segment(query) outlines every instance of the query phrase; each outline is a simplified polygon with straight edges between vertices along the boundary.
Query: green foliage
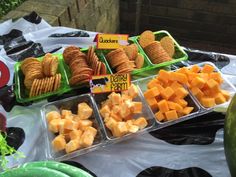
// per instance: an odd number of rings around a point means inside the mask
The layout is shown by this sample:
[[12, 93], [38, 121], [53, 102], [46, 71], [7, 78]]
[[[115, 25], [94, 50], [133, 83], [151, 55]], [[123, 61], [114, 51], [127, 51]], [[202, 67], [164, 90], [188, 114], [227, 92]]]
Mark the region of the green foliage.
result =
[[0, 172], [2, 168], [4, 170], [8, 169], [6, 168], [8, 161], [6, 158], [6, 155], [10, 154], [11, 155], [15, 158], [17, 159], [22, 158], [24, 158], [25, 157], [23, 153], [17, 151], [13, 148], [8, 145], [7, 144], [6, 139], [6, 135], [0, 132]]
[[18, 6], [23, 2], [26, 0], [0, 0], [0, 17], [6, 14], [10, 11], [12, 10]]

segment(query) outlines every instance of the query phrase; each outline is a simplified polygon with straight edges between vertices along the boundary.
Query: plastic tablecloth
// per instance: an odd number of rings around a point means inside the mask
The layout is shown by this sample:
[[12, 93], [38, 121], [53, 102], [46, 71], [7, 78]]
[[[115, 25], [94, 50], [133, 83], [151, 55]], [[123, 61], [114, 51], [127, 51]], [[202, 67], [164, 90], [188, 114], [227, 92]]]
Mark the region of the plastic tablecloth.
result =
[[[140, 136], [108, 146], [63, 162], [82, 168], [94, 176], [103, 177], [170, 177], [230, 177], [224, 153], [223, 137], [224, 115], [220, 113], [213, 112], [178, 124], [158, 130], [146, 133]], [[38, 57], [43, 55], [48, 52], [59, 53], [63, 51], [65, 46], [72, 45], [76, 45], [80, 47], [87, 47], [95, 44], [93, 42], [96, 32], [84, 31], [76, 29], [61, 27], [52, 27], [34, 12], [14, 22], [10, 20], [0, 24], [0, 60], [4, 62], [10, 69], [11, 73], [11, 78], [8, 84], [0, 89], [0, 112], [7, 117], [7, 127], [10, 132], [11, 127], [23, 129], [24, 137], [19, 145], [18, 151], [23, 152], [27, 157], [17, 160], [10, 156], [6, 157], [9, 161], [8, 167], [13, 167], [23, 163], [33, 161], [46, 160], [45, 153], [46, 144], [42, 135], [43, 133], [40, 111], [40, 107], [47, 102], [52, 100], [45, 100], [32, 105], [23, 105], [16, 103], [13, 91], [13, 85], [14, 63], [30, 56]], [[201, 51], [184, 48], [189, 56], [189, 60], [170, 67], [173, 69], [186, 65], [203, 61], [211, 61], [221, 70], [234, 85], [236, 85], [236, 70], [234, 69], [236, 64], [236, 56]], [[65, 97], [86, 92], [86, 90], [79, 90], [74, 93], [70, 93], [63, 95]]]

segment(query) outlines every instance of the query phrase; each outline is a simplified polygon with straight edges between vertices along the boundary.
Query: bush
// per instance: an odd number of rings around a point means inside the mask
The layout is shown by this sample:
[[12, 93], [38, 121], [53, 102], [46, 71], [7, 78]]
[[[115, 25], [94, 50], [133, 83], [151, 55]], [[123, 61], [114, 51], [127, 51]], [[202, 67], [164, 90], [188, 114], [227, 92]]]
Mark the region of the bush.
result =
[[0, 0], [0, 17], [1, 17], [6, 14], [13, 9], [14, 9], [21, 4], [21, 3], [25, 1], [26, 0]]

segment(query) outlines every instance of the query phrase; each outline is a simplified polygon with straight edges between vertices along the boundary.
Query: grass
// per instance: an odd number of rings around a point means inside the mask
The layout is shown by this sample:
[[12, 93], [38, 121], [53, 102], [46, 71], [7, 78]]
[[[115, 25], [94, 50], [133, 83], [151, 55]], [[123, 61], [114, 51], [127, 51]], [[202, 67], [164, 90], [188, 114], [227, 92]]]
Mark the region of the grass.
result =
[[25, 1], [26, 0], [0, 0], [0, 18], [6, 14], [10, 11], [14, 9], [19, 6], [19, 5]]

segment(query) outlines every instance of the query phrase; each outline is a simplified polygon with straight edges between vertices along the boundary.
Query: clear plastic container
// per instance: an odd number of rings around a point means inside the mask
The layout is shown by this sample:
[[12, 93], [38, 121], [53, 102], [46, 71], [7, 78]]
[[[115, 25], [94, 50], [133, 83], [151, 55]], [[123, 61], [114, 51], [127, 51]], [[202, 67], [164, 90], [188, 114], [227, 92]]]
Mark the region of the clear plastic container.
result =
[[[69, 159], [88, 152], [92, 151], [105, 144], [105, 137], [104, 132], [101, 125], [101, 121], [98, 115], [97, 109], [96, 109], [94, 101], [92, 99], [90, 94], [84, 94], [84, 95], [73, 97], [49, 103], [45, 105], [41, 108], [41, 115], [43, 120], [43, 124], [45, 131], [45, 138], [47, 142], [47, 158], [49, 159], [60, 160], [64, 160]], [[87, 148], [80, 149], [68, 154], [67, 155], [65, 151], [60, 151], [58, 152], [54, 151], [54, 150], [51, 144], [52, 140], [56, 137], [56, 134], [48, 130], [48, 125], [46, 119], [46, 114], [51, 111], [58, 111], [58, 112], [62, 109], [67, 109], [72, 111], [72, 113], [77, 114], [77, 105], [82, 102], [86, 102], [93, 110], [93, 114], [92, 115], [89, 119], [93, 122], [93, 127], [97, 129], [97, 134], [94, 140], [93, 145]]]
[[[132, 137], [150, 130], [151, 129], [155, 126], [155, 118], [152, 116], [150, 108], [148, 106], [145, 101], [140, 89], [138, 87], [139, 93], [137, 97], [133, 99], [133, 101], [138, 102], [142, 102], [142, 113], [136, 114], [134, 115], [133, 119], [136, 119], [140, 117], [145, 117], [148, 123], [148, 125], [143, 129], [135, 133], [131, 133], [127, 134], [122, 137], [118, 138], [113, 136], [111, 132], [105, 125], [102, 117], [100, 113], [99, 112], [99, 116], [102, 121], [103, 130], [104, 128], [105, 130], [106, 138], [111, 141], [118, 141], [126, 139]], [[94, 95], [94, 100], [95, 98], [96, 105], [98, 108], [98, 110], [100, 110], [102, 102], [108, 99], [108, 95], [111, 93], [107, 93], [105, 94], [100, 94]]]

